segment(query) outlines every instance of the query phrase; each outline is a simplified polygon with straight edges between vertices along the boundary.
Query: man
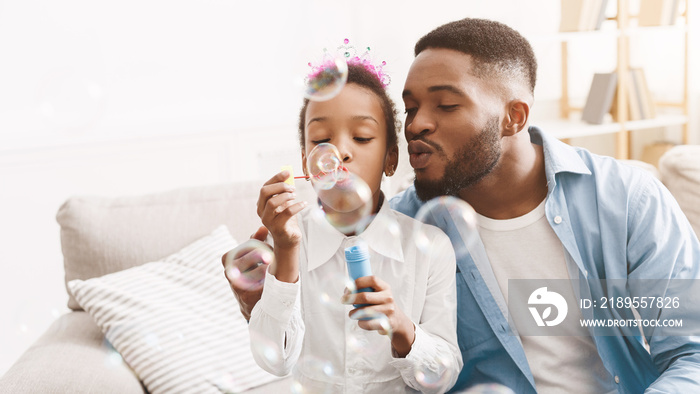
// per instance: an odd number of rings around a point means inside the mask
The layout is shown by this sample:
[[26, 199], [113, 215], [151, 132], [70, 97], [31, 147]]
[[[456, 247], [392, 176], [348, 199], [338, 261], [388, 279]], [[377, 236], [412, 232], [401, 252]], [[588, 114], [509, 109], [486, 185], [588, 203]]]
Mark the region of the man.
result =
[[[457, 255], [458, 336], [464, 367], [453, 391], [488, 381], [508, 386], [517, 393], [552, 392], [697, 392], [700, 388], [700, 339], [696, 336], [647, 336], [648, 351], [641, 336], [594, 336], [590, 335], [536, 336], [515, 336], [505, 313], [509, 279], [560, 279], [583, 280], [594, 299], [610, 295], [599, 279], [660, 279], [669, 280], [700, 278], [700, 243], [670, 193], [649, 175], [614, 161], [561, 143], [528, 124], [536, 77], [536, 61], [530, 45], [520, 34], [500, 23], [477, 19], [464, 19], [438, 27], [418, 41], [403, 94], [406, 111], [405, 131], [411, 163], [416, 175], [414, 185], [391, 200], [391, 207], [413, 217], [429, 198], [451, 194], [471, 204], [479, 216], [480, 240], [468, 247], [454, 228], [442, 229], [450, 236]], [[260, 294], [235, 288], [244, 315], [250, 311]], [[597, 310], [605, 318], [613, 318], [613, 309]], [[638, 287], [630, 285], [627, 295], [640, 296]], [[639, 309], [642, 318], [653, 318], [651, 310]], [[260, 239], [266, 234], [263, 228], [255, 236]]]

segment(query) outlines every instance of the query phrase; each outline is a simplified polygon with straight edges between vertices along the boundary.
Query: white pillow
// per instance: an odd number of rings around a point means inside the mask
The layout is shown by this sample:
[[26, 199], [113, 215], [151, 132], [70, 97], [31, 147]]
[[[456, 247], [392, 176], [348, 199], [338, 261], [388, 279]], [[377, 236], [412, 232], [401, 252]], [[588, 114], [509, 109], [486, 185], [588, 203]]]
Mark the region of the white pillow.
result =
[[80, 306], [90, 314], [110, 341], [152, 394], [178, 392], [199, 393], [240, 392], [266, 383], [278, 378], [260, 369], [252, 357], [247, 326], [224, 275], [220, 261], [221, 255], [235, 246], [235, 242], [224, 225], [213, 232], [160, 262], [154, 262], [89, 280], [72, 280], [68, 285]]

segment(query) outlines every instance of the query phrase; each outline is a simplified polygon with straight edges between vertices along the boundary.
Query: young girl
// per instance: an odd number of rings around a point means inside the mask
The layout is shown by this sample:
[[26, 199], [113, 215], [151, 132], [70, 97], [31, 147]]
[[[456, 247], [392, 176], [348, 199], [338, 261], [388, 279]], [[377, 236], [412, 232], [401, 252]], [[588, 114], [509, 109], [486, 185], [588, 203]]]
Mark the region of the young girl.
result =
[[[392, 176], [398, 161], [396, 110], [376, 72], [365, 63], [350, 63], [347, 83], [336, 97], [322, 102], [305, 100], [300, 113], [299, 132], [304, 168], [310, 151], [319, 143], [329, 143], [337, 146], [344, 167], [365, 181], [371, 190], [373, 220], [360, 235], [344, 235], [319, 214], [320, 207], [306, 207], [306, 202], [295, 202], [294, 187], [283, 181], [290, 175], [285, 171], [273, 176], [261, 189], [257, 212], [273, 238], [275, 260], [268, 268], [261, 298], [252, 311], [249, 328], [253, 353], [258, 364], [271, 373], [282, 376], [292, 371], [304, 392], [361, 393], [385, 393], [421, 391], [440, 392], [449, 389], [455, 382], [463, 363], [456, 338], [455, 257], [449, 239], [435, 227], [425, 225], [390, 209], [380, 188], [382, 175]], [[344, 249], [361, 241], [368, 245], [372, 275], [356, 279], [356, 288], [371, 288], [372, 292], [352, 293], [344, 292], [344, 282], [336, 280], [339, 276], [347, 277]], [[418, 230], [432, 241], [429, 251], [415, 246], [414, 235]], [[360, 316], [383, 316], [379, 319], [359, 319]]]

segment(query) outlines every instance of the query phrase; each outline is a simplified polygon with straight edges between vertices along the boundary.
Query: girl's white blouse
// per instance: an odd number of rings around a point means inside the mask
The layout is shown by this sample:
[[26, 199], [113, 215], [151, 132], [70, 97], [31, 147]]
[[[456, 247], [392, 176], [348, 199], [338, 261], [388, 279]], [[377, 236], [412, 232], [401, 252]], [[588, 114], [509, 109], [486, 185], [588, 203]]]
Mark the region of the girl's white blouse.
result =
[[[365, 231], [358, 236], [345, 236], [329, 224], [318, 207], [307, 208], [297, 216], [302, 234], [300, 253], [300, 279], [295, 283], [280, 282], [268, 272], [262, 296], [252, 312], [249, 327], [252, 352], [258, 364], [270, 373], [282, 376], [293, 370], [295, 379], [305, 392], [364, 393], [444, 392], [455, 383], [462, 366], [461, 354], [457, 345], [456, 320], [455, 255], [448, 237], [440, 230], [394, 211], [385, 202]], [[394, 357], [388, 336], [359, 328], [357, 321], [347, 317], [353, 306], [340, 303], [348, 278], [343, 250], [357, 242], [359, 237], [369, 246], [372, 273], [389, 284], [396, 304], [414, 323], [416, 336], [410, 352], [405, 358]]]

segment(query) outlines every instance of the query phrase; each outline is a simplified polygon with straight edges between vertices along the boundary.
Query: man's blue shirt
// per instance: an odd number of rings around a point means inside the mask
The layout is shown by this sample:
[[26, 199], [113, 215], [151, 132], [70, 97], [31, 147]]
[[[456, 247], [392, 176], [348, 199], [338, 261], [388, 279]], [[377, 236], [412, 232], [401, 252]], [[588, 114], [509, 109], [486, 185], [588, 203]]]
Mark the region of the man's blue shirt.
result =
[[[641, 289], [631, 286], [621, 289], [611, 289], [602, 285], [600, 279], [700, 279], [700, 244], [689, 223], [676, 202], [665, 187], [646, 171], [623, 164], [612, 158], [594, 155], [584, 149], [569, 146], [543, 133], [535, 127], [529, 127], [531, 142], [543, 146], [548, 190], [545, 206], [547, 220], [563, 245], [570, 274], [575, 272], [594, 299], [609, 296], [611, 292], [631, 296], [646, 296]], [[503, 300], [481, 241], [466, 247], [455, 228], [443, 228], [452, 241], [457, 258], [458, 336], [464, 367], [453, 390], [459, 390], [480, 383], [496, 382], [508, 386], [517, 393], [536, 393], [534, 379], [518, 337], [511, 334], [507, 319], [502, 312]], [[620, 336], [592, 336], [605, 367], [614, 378], [620, 393], [663, 392], [700, 392], [700, 336], [647, 336], [650, 352], [646, 350], [642, 336]], [[417, 198], [414, 185], [390, 200], [391, 208], [413, 217], [424, 203]], [[683, 310], [696, 322], [700, 315], [700, 304]], [[612, 308], [606, 313], [595, 318], [615, 319]], [[654, 319], [653, 315], [645, 316], [646, 310], [641, 309], [641, 318]]]

